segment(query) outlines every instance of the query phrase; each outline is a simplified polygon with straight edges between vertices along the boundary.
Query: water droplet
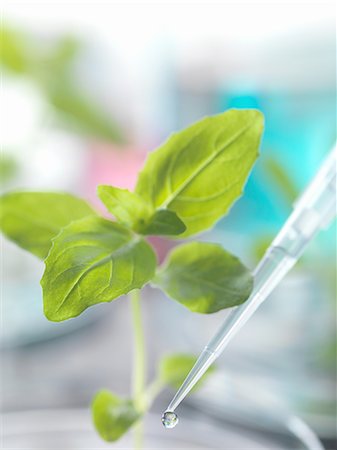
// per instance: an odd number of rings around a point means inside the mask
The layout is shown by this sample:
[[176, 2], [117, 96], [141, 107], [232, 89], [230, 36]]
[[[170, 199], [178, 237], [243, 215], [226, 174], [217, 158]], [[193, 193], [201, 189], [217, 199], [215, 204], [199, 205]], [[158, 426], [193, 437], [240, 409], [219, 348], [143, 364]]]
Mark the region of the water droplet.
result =
[[166, 411], [162, 416], [162, 422], [165, 428], [169, 428], [167, 429], [173, 428], [178, 424], [179, 420], [178, 416], [173, 412], [169, 411]]

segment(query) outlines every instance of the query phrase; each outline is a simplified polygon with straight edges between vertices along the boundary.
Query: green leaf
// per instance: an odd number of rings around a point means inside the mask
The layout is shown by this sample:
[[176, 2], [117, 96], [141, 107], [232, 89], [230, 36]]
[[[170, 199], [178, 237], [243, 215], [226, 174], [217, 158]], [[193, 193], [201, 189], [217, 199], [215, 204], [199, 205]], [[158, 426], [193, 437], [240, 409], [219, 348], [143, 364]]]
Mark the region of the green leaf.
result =
[[95, 213], [85, 201], [69, 194], [59, 193], [25, 192], [12, 192], [4, 195], [0, 197], [0, 228], [7, 237], [21, 247], [30, 252], [43, 259], [47, 256], [51, 245], [51, 239], [58, 234], [60, 230], [71, 222]]
[[[179, 388], [194, 365], [197, 361], [197, 357], [189, 354], [173, 354], [164, 357], [160, 362], [159, 371], [159, 376], [162, 382], [170, 386], [175, 389], [179, 389]], [[195, 388], [200, 388], [207, 376], [214, 372], [215, 368], [212, 365], [206, 372], [204, 376], [199, 381]]]
[[154, 211], [140, 196], [125, 189], [121, 189], [116, 187], [104, 185], [100, 185], [97, 189], [98, 195], [109, 211], [119, 222], [128, 226], [140, 234], [149, 235], [177, 235], [183, 233], [186, 228], [184, 224], [174, 212], [167, 210], [162, 210]]
[[49, 50], [47, 56], [40, 62], [48, 66], [49, 70], [53, 70], [54, 74], [58, 74], [61, 76], [72, 69], [72, 64], [82, 48], [82, 44], [78, 39], [71, 35], [64, 35], [58, 41], [52, 51]]
[[110, 213], [121, 223], [129, 226], [134, 229], [145, 223], [151, 216], [153, 214], [153, 210], [138, 195], [131, 192], [126, 189], [121, 189], [116, 187], [104, 185], [100, 185], [97, 189], [98, 196], [107, 208]]
[[220, 245], [202, 242], [191, 242], [175, 248], [170, 254], [165, 266], [157, 275], [154, 282], [166, 292], [169, 296], [182, 304], [192, 311], [202, 313], [211, 313], [243, 303], [249, 296], [253, 287], [253, 279], [247, 268], [234, 256], [223, 249]]
[[19, 33], [11, 29], [4, 25], [1, 25], [1, 35], [0, 58], [0, 64], [10, 70], [19, 74], [25, 74], [27, 70], [28, 63], [27, 58], [27, 47], [26, 42], [23, 36]]
[[168, 210], [157, 210], [154, 214], [145, 224], [145, 225], [139, 228], [139, 233], [147, 235], [178, 235], [183, 233], [186, 229], [185, 225], [177, 215], [175, 212]]
[[124, 143], [125, 139], [120, 128], [109, 115], [109, 113], [102, 110], [100, 106], [93, 100], [83, 93], [66, 77], [60, 83], [54, 83], [49, 82], [46, 86], [46, 94], [50, 102], [57, 111], [65, 126], [78, 132], [90, 137], [103, 139], [109, 142]]
[[97, 217], [88, 217], [73, 223], [62, 229], [58, 236], [53, 239], [53, 245], [45, 261], [46, 267], [41, 283], [43, 289], [44, 311], [47, 318], [53, 321], [61, 321], [77, 316], [90, 306], [103, 302], [108, 302], [136, 288], [140, 288], [153, 277], [156, 266], [156, 258], [151, 246], [143, 239], [133, 235], [131, 231], [119, 224]]
[[141, 416], [135, 408], [132, 401], [119, 398], [118, 396], [107, 390], [101, 390], [95, 397], [92, 404], [92, 415], [94, 424], [99, 434], [105, 441], [112, 442], [118, 440]]
[[167, 209], [176, 212], [187, 228], [182, 237], [189, 236], [209, 228], [220, 218], [227, 213], [231, 205], [240, 195], [248, 175], [257, 156], [263, 127], [263, 116], [261, 112], [254, 110], [237, 110], [233, 109], [219, 115], [206, 118], [178, 133], [172, 135], [166, 143], [156, 151], [150, 154], [139, 177], [135, 192], [155, 209]]
[[0, 64], [9, 70], [28, 77], [35, 82], [55, 109], [58, 117], [65, 127], [83, 135], [120, 144], [125, 143], [125, 136], [117, 122], [99, 104], [94, 97], [89, 96], [73, 81], [76, 75], [71, 64], [74, 60], [82, 44], [70, 36], [65, 36], [53, 46], [43, 44], [33, 36], [22, 34], [8, 27], [4, 27], [1, 31]]

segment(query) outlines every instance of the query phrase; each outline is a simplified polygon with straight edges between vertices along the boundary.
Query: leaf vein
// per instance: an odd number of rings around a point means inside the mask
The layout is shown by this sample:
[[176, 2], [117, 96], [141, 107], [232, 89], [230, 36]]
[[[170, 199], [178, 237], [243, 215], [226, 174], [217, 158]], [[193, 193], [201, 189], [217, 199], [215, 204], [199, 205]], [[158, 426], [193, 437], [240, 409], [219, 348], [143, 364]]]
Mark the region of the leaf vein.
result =
[[111, 258], [111, 254], [109, 256], [102, 259], [90, 266], [77, 278], [60, 303], [56, 310], [56, 314], [61, 309], [63, 305], [69, 297], [81, 280], [89, 273], [96, 268], [101, 266], [105, 264]]
[[244, 134], [251, 126], [249, 123], [248, 125], [235, 134], [227, 141], [225, 145], [220, 148], [217, 152], [213, 153], [207, 158], [203, 162], [196, 171], [191, 174], [179, 187], [172, 195], [168, 197], [169, 198], [159, 206], [168, 207], [170, 204], [195, 178], [207, 167], [227, 148], [238, 138]]
[[236, 186], [236, 185], [241, 183], [241, 180], [238, 180], [225, 188], [221, 191], [215, 194], [209, 196], [201, 197], [197, 197], [179, 196], [179, 201], [186, 202], [200, 203], [205, 202], [216, 199], [217, 198], [221, 196], [225, 193], [232, 189]]
[[189, 281], [192, 281], [195, 286], [195, 284], [202, 285], [207, 285], [211, 287], [212, 289], [223, 292], [224, 293], [232, 295], [238, 295], [238, 293], [236, 289], [232, 289], [213, 282], [209, 280], [203, 278], [196, 272], [192, 275], [185, 273], [181, 270], [177, 270], [171, 272], [173, 276], [173, 279], [177, 277], [177, 279], [185, 279]]

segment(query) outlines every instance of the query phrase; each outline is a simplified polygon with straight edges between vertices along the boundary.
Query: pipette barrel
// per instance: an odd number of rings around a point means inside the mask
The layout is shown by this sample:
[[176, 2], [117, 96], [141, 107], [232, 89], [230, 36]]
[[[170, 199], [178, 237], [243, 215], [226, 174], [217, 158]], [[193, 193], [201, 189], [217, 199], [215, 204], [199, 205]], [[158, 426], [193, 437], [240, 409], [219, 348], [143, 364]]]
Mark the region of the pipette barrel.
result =
[[324, 162], [313, 180], [296, 203], [294, 210], [272, 243], [254, 272], [254, 287], [250, 298], [242, 305], [232, 310], [222, 325], [203, 351], [192, 369], [166, 410], [173, 412], [197, 382], [221, 353], [233, 337], [237, 333], [293, 266], [301, 255], [308, 244], [320, 229], [327, 227], [332, 219], [336, 216], [336, 171], [337, 145]]

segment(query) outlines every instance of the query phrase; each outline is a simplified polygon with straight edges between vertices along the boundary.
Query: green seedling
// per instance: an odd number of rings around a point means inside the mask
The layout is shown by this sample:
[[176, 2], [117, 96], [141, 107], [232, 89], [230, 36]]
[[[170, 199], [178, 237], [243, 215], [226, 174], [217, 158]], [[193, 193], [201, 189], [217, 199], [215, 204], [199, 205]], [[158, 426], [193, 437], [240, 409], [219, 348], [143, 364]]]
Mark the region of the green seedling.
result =
[[95, 396], [92, 406], [93, 421], [101, 437], [108, 441], [116, 441], [131, 427], [135, 428], [136, 447], [141, 448], [142, 435], [141, 420], [160, 391], [167, 386], [178, 387], [195, 362], [195, 358], [189, 355], [166, 355], [159, 364], [156, 378], [146, 388], [145, 383], [145, 349], [141, 318], [140, 291], [147, 283], [163, 290], [168, 296], [193, 312], [207, 314], [241, 304], [249, 297], [253, 286], [253, 277], [242, 263], [218, 244], [192, 241], [176, 246], [159, 268], [155, 252], [146, 238], [151, 235], [159, 235], [178, 240], [193, 236], [210, 228], [228, 212], [233, 203], [241, 194], [247, 178], [258, 155], [258, 150], [263, 129], [263, 115], [257, 110], [230, 110], [222, 114], [204, 119], [180, 132], [174, 134], [158, 149], [150, 154], [139, 176], [134, 192], [110, 186], [98, 186], [98, 195], [115, 220], [102, 219], [85, 201], [68, 194], [23, 192], [7, 193], [1, 199], [1, 229], [8, 238], [45, 261], [45, 269], [41, 282], [45, 315], [49, 320], [57, 322], [76, 317], [92, 305], [113, 300], [128, 293], [131, 300], [135, 339], [135, 355], [132, 397], [125, 400], [104, 389]]

